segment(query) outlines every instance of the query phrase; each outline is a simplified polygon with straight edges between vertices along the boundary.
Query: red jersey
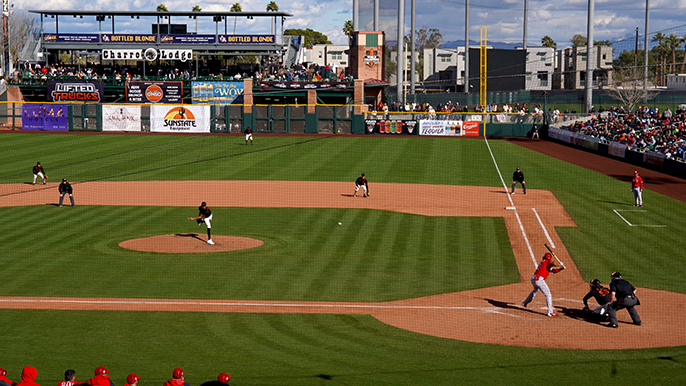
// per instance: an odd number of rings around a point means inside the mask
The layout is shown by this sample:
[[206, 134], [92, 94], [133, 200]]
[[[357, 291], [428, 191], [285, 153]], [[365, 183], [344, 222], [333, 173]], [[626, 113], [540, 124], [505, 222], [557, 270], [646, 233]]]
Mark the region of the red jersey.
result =
[[13, 386], [17, 384], [17, 383], [12, 381], [5, 377], [5, 375], [0, 375], [0, 381], [3, 381], [7, 383], [8, 384]]
[[83, 384], [83, 382], [71, 381], [62, 381], [58, 383], [58, 386], [72, 386], [79, 385]]
[[559, 268], [555, 268], [550, 265], [552, 265], [552, 261], [547, 259], [544, 259], [538, 266], [534, 274], [536, 281], [539, 277], [545, 279], [547, 278], [550, 272], [552, 272], [556, 273], [561, 271], [563, 269]]
[[111, 383], [109, 375], [104, 374], [106, 375], [98, 375], [90, 379], [86, 382], [88, 385], [97, 386], [111, 386]]
[[641, 190], [643, 190], [643, 180], [639, 175], [635, 175], [633, 179], [632, 180], [632, 188], [638, 188]]

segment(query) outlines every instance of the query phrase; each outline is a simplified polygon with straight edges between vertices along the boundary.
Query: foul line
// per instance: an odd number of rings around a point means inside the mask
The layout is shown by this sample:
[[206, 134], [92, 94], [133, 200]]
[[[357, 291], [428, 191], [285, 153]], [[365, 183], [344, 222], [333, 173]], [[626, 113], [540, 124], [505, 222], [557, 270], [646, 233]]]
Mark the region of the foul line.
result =
[[530, 242], [527, 236], [517, 210], [510, 196], [507, 186], [504, 181], [503, 178], [489, 144], [487, 138], [484, 136], [485, 141], [488, 149], [497, 171], [502, 184], [511, 206], [514, 210], [515, 215], [520, 229], [530, 254], [534, 266], [538, 266], [535, 256], [531, 247]]
[[548, 232], [537, 212], [535, 208], [532, 208], [533, 212], [534, 212], [537, 219], [548, 241], [551, 245], [551, 248], [556, 248], [554, 243], [550, 237]]
[[648, 212], [645, 210], [630, 210], [614, 209], [613, 212], [619, 216], [622, 220], [630, 226], [633, 227], [667, 227], [667, 225], [653, 225], [647, 224], [649, 225], [633, 224], [631, 223], [619, 213], [620, 211], [627, 212]]

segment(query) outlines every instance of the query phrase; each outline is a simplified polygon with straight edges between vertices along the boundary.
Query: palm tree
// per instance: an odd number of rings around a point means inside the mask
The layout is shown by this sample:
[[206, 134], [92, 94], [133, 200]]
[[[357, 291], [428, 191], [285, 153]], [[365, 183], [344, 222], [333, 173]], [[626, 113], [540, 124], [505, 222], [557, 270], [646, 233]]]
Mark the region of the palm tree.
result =
[[346, 36], [350, 36], [351, 35], [353, 31], [353, 27], [352, 20], [346, 20], [343, 27], [342, 31]]
[[168, 12], [167, 6], [163, 4], [159, 4], [156, 9], [159, 12]]
[[[271, 1], [267, 4], [266, 11], [269, 12], [275, 12], [279, 10], [279, 8], [275, 1]], [[272, 26], [272, 34], [275, 34], [276, 24], [276, 17], [274, 17], [274, 22]]]
[[676, 50], [681, 47], [681, 39], [675, 34], [670, 34], [666, 41], [670, 48], [672, 56], [671, 67], [670, 73], [675, 73], [676, 67]]
[[662, 32], [658, 32], [652, 39], [653, 42], [658, 42], [658, 46], [654, 48], [657, 51], [658, 57], [656, 69], [656, 77], [658, 80], [658, 85], [660, 84], [661, 78], [661, 70], [660, 68], [662, 64], [663, 58], [663, 53], [661, 48], [662, 44], [666, 37]]
[[552, 47], [555, 51], [557, 47], [557, 44], [552, 38], [547, 35], [541, 39], [541, 42], [542, 46], [547, 47]]
[[684, 73], [684, 68], [686, 64], [686, 36], [685, 34], [682, 38], [681, 36], [681, 42], [684, 42], [684, 53], [680, 70], [680, 73]]
[[[201, 10], [202, 10], [200, 6], [197, 5], [192, 8], [192, 12], [201, 12]], [[197, 36], [197, 16], [195, 16], [195, 32]]]
[[[238, 3], [234, 3], [236, 4], [233, 4], [230, 10], [232, 12], [242, 12], [242, 8], [240, 4]], [[235, 16], [234, 24], [234, 28], [233, 33], [235, 36], [235, 32], [236, 26], [237, 16]]]

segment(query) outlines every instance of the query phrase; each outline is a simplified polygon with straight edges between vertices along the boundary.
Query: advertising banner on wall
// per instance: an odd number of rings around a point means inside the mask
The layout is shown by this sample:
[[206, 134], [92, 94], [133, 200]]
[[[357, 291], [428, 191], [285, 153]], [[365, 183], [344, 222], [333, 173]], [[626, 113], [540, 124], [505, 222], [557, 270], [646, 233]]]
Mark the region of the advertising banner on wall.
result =
[[62, 104], [23, 104], [22, 109], [22, 126], [23, 130], [32, 130], [53, 131], [51, 130], [65, 131], [69, 129], [68, 116], [68, 105]]
[[141, 105], [102, 105], [102, 131], [141, 131]]
[[183, 95], [183, 83], [179, 81], [157, 82], [149, 81], [126, 81], [126, 101], [130, 103], [182, 103]]
[[417, 122], [416, 120], [365, 120], [365, 127], [368, 134], [376, 133], [381, 134], [398, 134], [415, 135], [417, 134], [416, 130]]
[[104, 100], [104, 85], [102, 81], [95, 81], [87, 80], [81, 81], [77, 80], [73, 81], [67, 81], [47, 80], [47, 100], [50, 102], [80, 102], [99, 103]]
[[349, 84], [344, 82], [259, 82], [259, 88], [263, 91], [273, 89], [273, 88], [284, 89], [323, 90], [323, 89], [346, 90], [349, 88]]
[[206, 133], [210, 132], [210, 106], [180, 105], [182, 106], [158, 105], [152, 105], [150, 114], [151, 132], [182, 133]]
[[463, 135], [462, 128], [462, 121], [446, 120], [419, 120], [419, 135], [449, 136], [459, 136]]
[[193, 104], [209, 104], [226, 105], [230, 104], [239, 96], [243, 94], [244, 88], [244, 82], [224, 82], [220, 81], [212, 82], [199, 82], [193, 81], [191, 84], [192, 90], [191, 95]]

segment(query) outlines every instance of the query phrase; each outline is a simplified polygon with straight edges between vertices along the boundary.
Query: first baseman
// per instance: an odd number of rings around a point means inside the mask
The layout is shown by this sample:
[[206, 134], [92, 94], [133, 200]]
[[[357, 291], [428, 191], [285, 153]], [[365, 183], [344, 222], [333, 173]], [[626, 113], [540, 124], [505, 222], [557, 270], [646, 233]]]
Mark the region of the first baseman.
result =
[[207, 206], [206, 202], [202, 202], [198, 208], [199, 212], [199, 217], [189, 217], [188, 219], [192, 221], [197, 221], [198, 226], [202, 227], [203, 223], [207, 225], [207, 232], [208, 238], [207, 243], [212, 245], [216, 244], [211, 240], [211, 228], [212, 212]]
[[354, 197], [356, 197], [357, 191], [361, 188], [364, 190], [363, 197], [367, 197], [369, 195], [368, 182], [364, 173], [362, 173], [361, 176], [356, 179], [355, 184], [355, 192], [353, 196]]
[[557, 315], [554, 311], [552, 304], [552, 297], [549, 289], [545, 281], [550, 272], [557, 273], [567, 268], [561, 263], [561, 268], [554, 268], [556, 267], [555, 263], [551, 260], [552, 257], [550, 253], [546, 253], [531, 279], [533, 289], [522, 304], [525, 308], [534, 298], [539, 291], [543, 292], [546, 298], [547, 311], [547, 316], [553, 317]]
[[40, 176], [42, 180], [43, 184], [46, 184], [46, 180], [48, 177], [43, 168], [40, 162], [36, 162], [38, 163], [33, 167], [33, 180], [32, 184], [35, 185], [36, 180], [38, 176]]
[[517, 182], [519, 182], [522, 186], [523, 190], [523, 194], [527, 195], [526, 194], [526, 186], [525, 184], [523, 172], [521, 172], [520, 167], [517, 167], [515, 173], [514, 171], [513, 176], [512, 189], [510, 194], [514, 194], [515, 192], [515, 187]]

